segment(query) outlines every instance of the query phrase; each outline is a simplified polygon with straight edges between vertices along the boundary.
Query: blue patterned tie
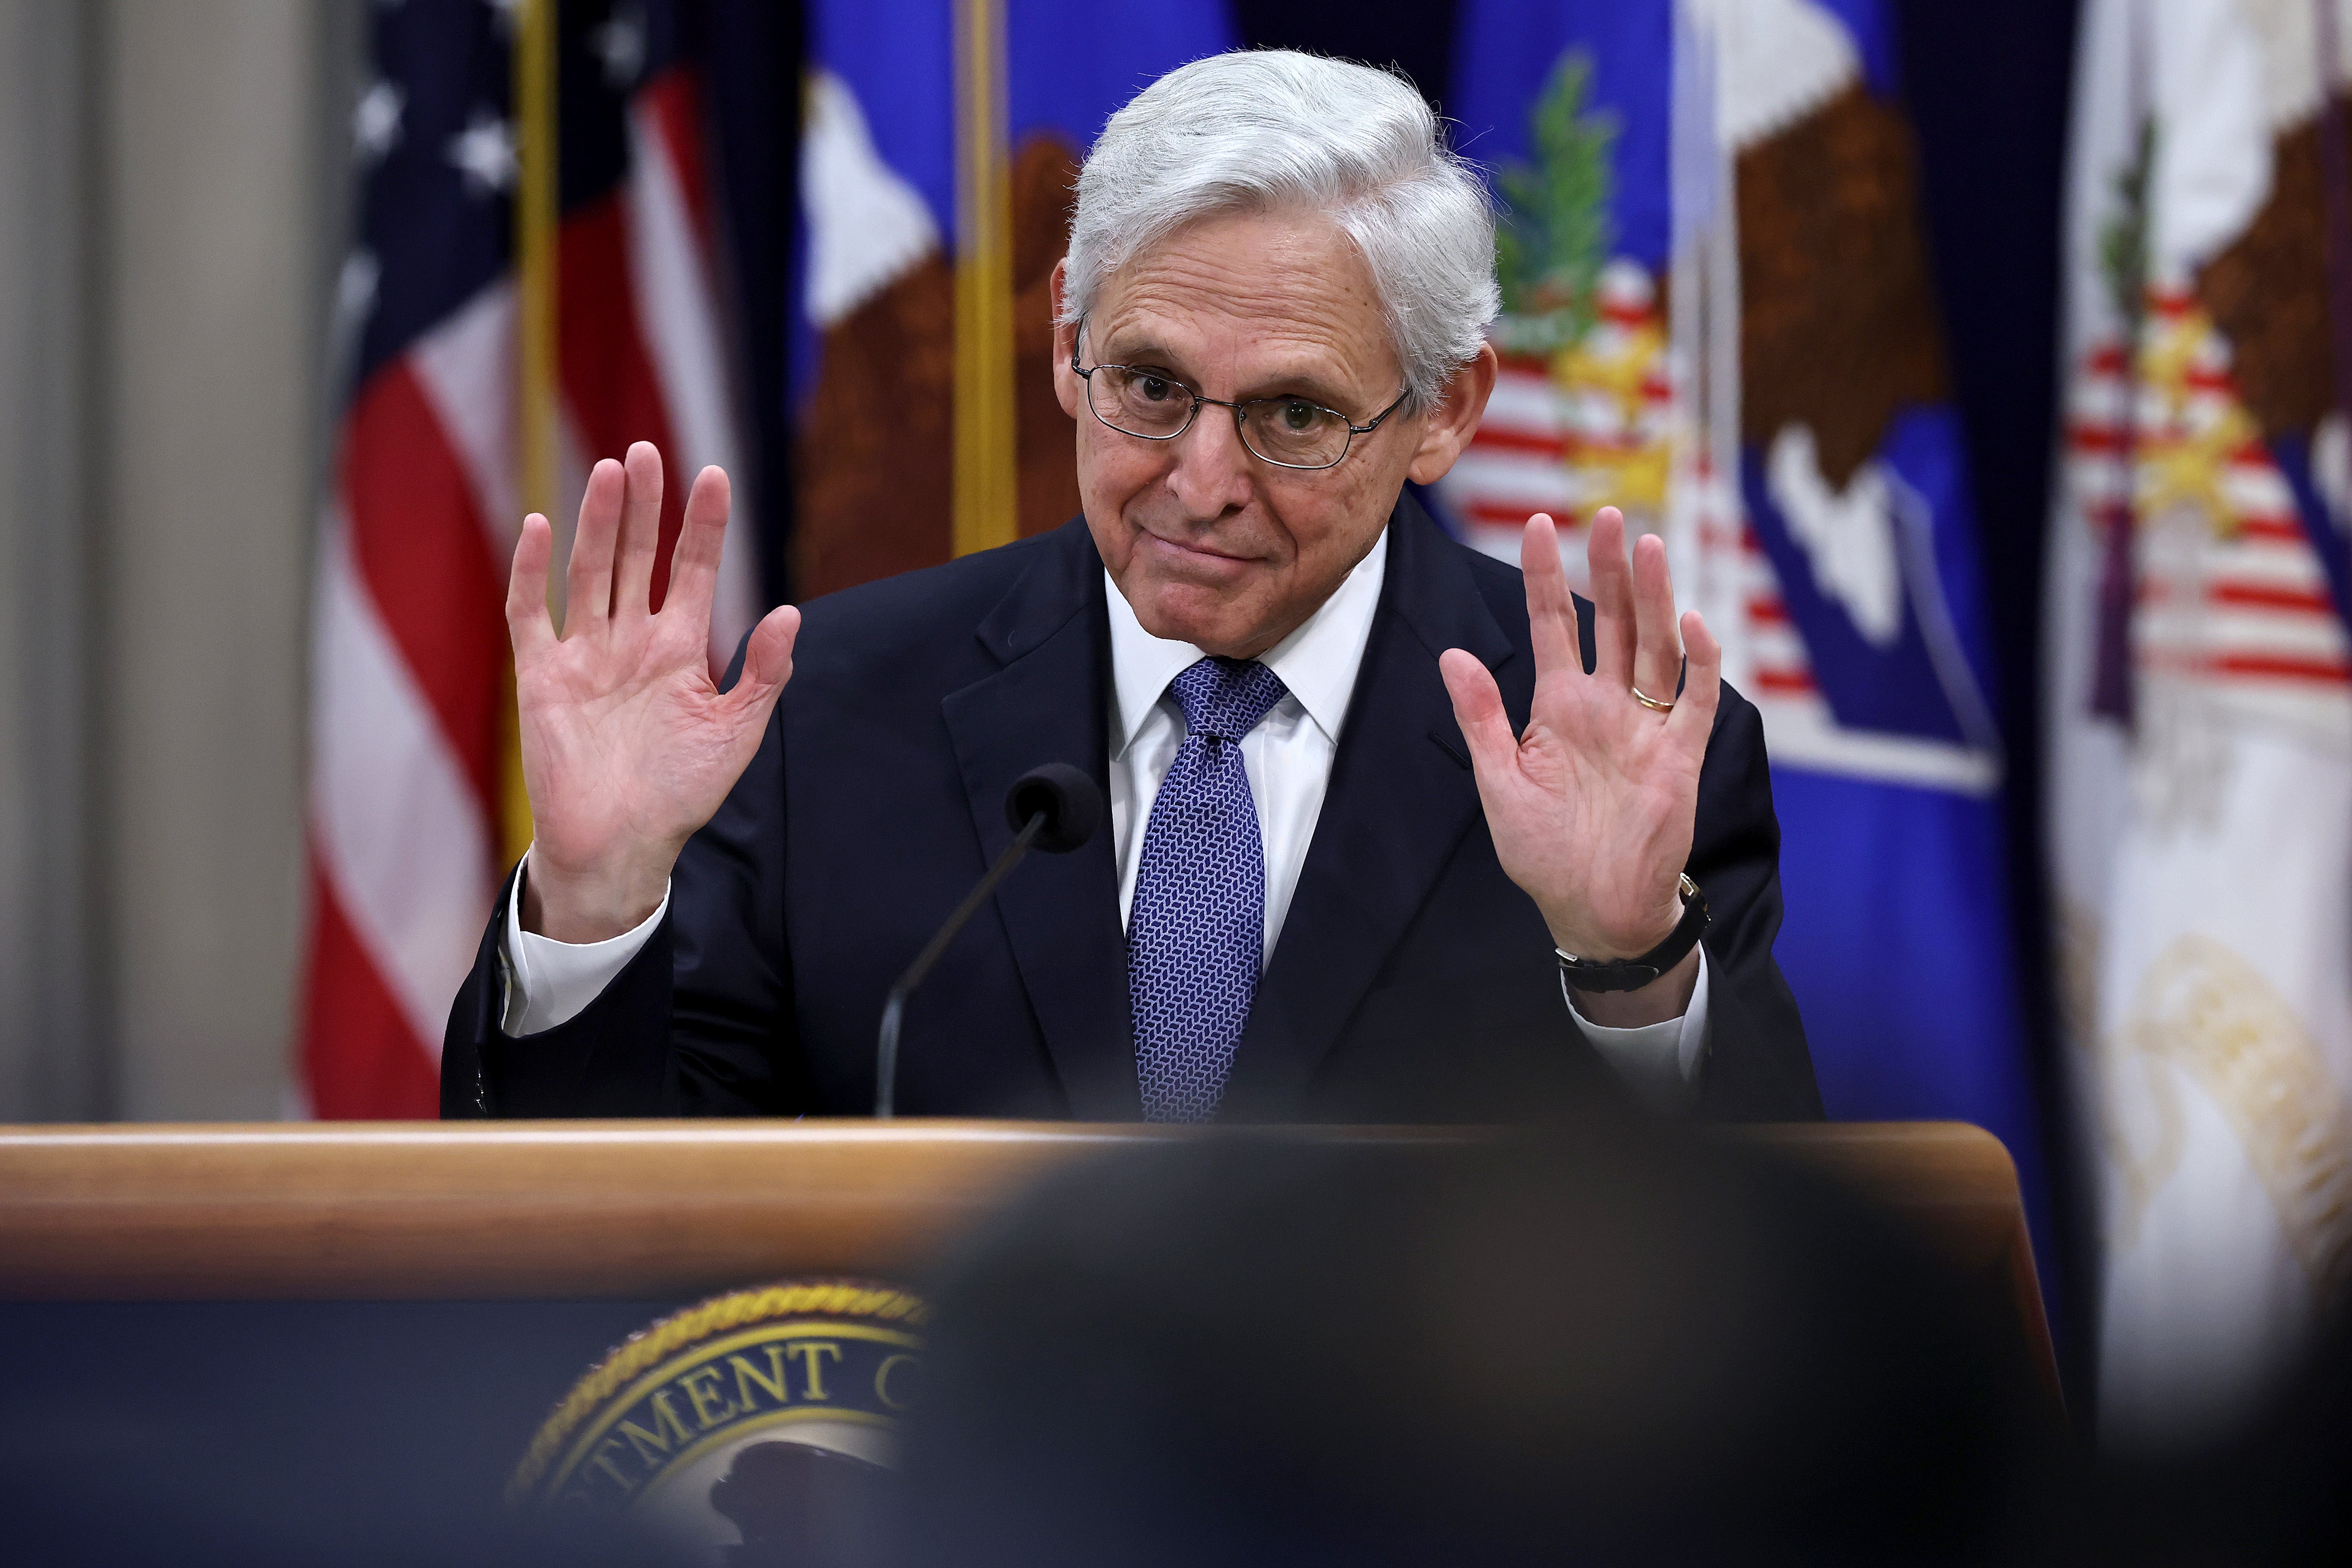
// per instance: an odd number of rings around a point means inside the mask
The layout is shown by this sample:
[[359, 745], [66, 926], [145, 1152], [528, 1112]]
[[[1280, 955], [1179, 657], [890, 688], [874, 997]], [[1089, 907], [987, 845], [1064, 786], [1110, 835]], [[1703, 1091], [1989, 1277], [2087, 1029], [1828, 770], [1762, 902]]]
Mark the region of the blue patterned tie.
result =
[[1171, 683], [1189, 727], [1154, 801], [1144, 837], [1129, 926], [1129, 987], [1144, 1116], [1150, 1121], [1202, 1121], [1213, 1117], [1254, 997], [1265, 947], [1265, 865], [1258, 818], [1239, 742], [1287, 692], [1280, 679], [1258, 662], [1204, 657]]

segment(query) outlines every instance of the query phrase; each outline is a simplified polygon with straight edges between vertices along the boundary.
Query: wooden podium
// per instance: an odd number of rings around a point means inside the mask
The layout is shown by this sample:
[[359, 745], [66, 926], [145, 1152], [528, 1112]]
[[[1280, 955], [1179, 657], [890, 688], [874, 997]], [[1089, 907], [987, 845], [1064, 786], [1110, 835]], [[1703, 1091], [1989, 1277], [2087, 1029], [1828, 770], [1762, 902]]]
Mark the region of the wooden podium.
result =
[[[0, 1299], [22, 1301], [677, 1300], [779, 1276], [837, 1273], [902, 1279], [1033, 1180], [1062, 1163], [1133, 1140], [1194, 1135], [1133, 1126], [915, 1121], [751, 1121], [58, 1126], [0, 1129]], [[1964, 1123], [1846, 1123], [1752, 1128], [1720, 1134], [1770, 1148], [1854, 1186], [2012, 1312], [2055, 1390], [2054, 1364], [2013, 1167], [1995, 1138]], [[1301, 1131], [1303, 1137], [1407, 1142], [1477, 1136], [1475, 1131], [1333, 1129]]]

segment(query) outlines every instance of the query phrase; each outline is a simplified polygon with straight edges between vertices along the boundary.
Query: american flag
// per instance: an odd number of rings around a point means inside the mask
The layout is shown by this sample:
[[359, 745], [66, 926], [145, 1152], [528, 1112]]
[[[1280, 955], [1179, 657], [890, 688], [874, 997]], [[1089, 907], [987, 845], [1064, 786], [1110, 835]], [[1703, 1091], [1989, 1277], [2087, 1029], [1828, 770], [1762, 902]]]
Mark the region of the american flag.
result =
[[[499, 606], [520, 516], [514, 203], [518, 169], [511, 105], [516, 0], [407, 0], [371, 7], [370, 72], [352, 127], [362, 186], [356, 239], [337, 289], [338, 336], [352, 369], [321, 521], [313, 629], [308, 849], [311, 918], [299, 1063], [307, 1110], [321, 1117], [428, 1117], [436, 1114], [441, 1029], [506, 868], [499, 834], [509, 747], [509, 651]], [[712, 627], [712, 658], [722, 661], [756, 616], [757, 583], [716, 287], [712, 208], [698, 86], [673, 5], [570, 3], [562, 8], [559, 63], [561, 223], [558, 240], [559, 548], [590, 465], [641, 438], [657, 443], [668, 464], [662, 548], [674, 539], [691, 475], [715, 462], [736, 478], [736, 501]]]

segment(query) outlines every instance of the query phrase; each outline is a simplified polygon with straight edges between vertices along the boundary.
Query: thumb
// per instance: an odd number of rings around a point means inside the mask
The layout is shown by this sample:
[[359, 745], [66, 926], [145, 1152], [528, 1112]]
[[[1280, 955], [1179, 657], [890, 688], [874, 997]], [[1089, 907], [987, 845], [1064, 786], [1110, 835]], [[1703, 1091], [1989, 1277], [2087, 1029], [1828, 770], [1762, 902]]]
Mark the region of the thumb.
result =
[[746, 648], [743, 667], [735, 686], [727, 693], [725, 700], [739, 710], [762, 710], [775, 700], [793, 673], [793, 652], [801, 625], [801, 613], [795, 605], [781, 605], [767, 614], [751, 634]]
[[1493, 675], [1477, 658], [1456, 647], [1441, 654], [1440, 668], [1459, 725], [1469, 746], [1475, 770], [1483, 776], [1507, 769], [1517, 755], [1517, 742]]

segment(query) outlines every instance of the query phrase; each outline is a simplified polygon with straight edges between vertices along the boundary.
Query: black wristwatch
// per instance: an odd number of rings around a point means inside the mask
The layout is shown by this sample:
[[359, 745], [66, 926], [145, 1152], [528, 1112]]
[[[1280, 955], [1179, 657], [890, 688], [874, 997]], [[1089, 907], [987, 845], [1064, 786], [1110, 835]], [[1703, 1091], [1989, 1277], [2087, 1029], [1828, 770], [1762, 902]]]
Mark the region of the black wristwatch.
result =
[[1680, 877], [1679, 890], [1684, 914], [1675, 929], [1658, 946], [1635, 959], [1605, 963], [1585, 960], [1556, 949], [1559, 967], [1566, 984], [1575, 990], [1590, 993], [1633, 991], [1647, 985], [1675, 968], [1697, 942], [1709, 921], [1708, 906], [1697, 885], [1686, 874]]

